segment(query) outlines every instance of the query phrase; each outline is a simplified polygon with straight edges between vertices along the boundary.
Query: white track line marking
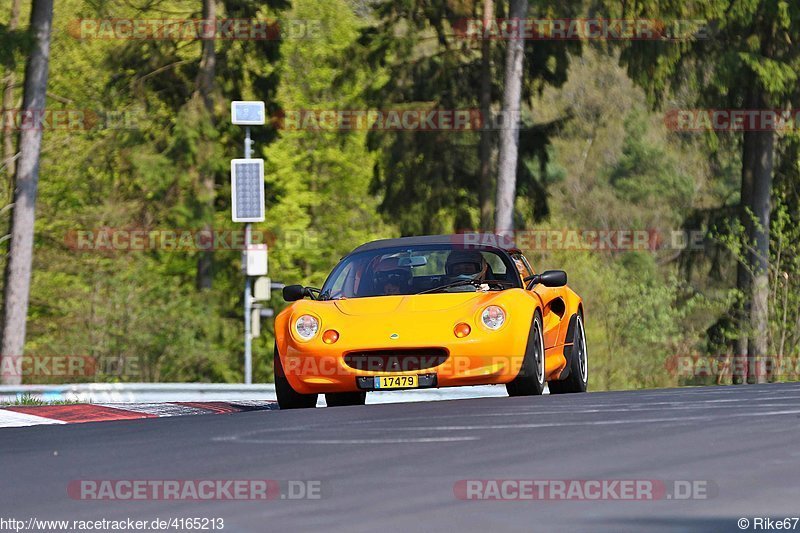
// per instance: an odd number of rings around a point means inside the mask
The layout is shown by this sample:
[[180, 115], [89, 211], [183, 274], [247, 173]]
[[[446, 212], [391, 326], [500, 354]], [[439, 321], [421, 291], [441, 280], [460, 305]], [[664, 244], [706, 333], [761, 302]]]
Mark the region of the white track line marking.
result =
[[[669, 423], [682, 424], [703, 421], [709, 422], [723, 419], [791, 415], [800, 415], [800, 410], [796, 409], [741, 413], [717, 414], [700, 416], [664, 417], [641, 419], [602, 420], [504, 424], [476, 425], [418, 426], [405, 426], [401, 429], [415, 432], [422, 431], [464, 431], [543, 428], [585, 426], [628, 425], [655, 423]], [[230, 436], [212, 438], [213, 441], [228, 441], [242, 443], [295, 443], [295, 439], [269, 439], [268, 434], [306, 431], [310, 429], [325, 430], [336, 429], [318, 424], [292, 427], [266, 428]], [[382, 428], [359, 428], [359, 431], [386, 431]], [[362, 440], [366, 443], [371, 443], [372, 439], [354, 439], [352, 443]], [[319, 442], [300, 439], [296, 438], [296, 442]], [[464, 439], [473, 440], [478, 437], [464, 437]], [[262, 435], [268, 438], [263, 439], [256, 437]], [[457, 439], [462, 437], [450, 437]]]
[[408, 443], [429, 443], [450, 442], [473, 441], [481, 439], [476, 436], [452, 437], [389, 438], [357, 439], [241, 439], [235, 437], [216, 438], [212, 440], [226, 441], [249, 444], [385, 444]]
[[425, 430], [436, 431], [447, 431], [460, 430], [467, 431], [487, 429], [520, 429], [565, 426], [589, 426], [670, 422], [681, 423], [687, 421], [716, 421], [722, 419], [790, 415], [799, 415], [800, 410], [789, 410], [745, 413], [722, 414], [711, 416], [694, 416], [675, 418], [660, 418], [621, 420], [608, 420], [542, 423], [528, 424], [506, 424], [459, 426], [404, 426], [403, 430], [421, 431]]
[[65, 424], [64, 421], [52, 419], [4, 409], [0, 409], [0, 427], [22, 427], [49, 424]]
[[[622, 413], [629, 413], [653, 411], [686, 411], [697, 410], [702, 411], [714, 409], [727, 409], [742, 408], [738, 405], [684, 405], [671, 403], [666, 407], [650, 407], [651, 404], [639, 406], [612, 408], [573, 409], [565, 409], [570, 414]], [[525, 417], [555, 415], [563, 417], [565, 410], [529, 410], [527, 411], [480, 413], [469, 413], [425, 416], [426, 420], [442, 419], [465, 418]], [[419, 417], [396, 417], [394, 418], [371, 419], [371, 423], [380, 422], [393, 422], [416, 421]], [[755, 408], [776, 407], [795, 407], [795, 402], [760, 404], [751, 406]], [[360, 421], [341, 422], [342, 425], [359, 425], [364, 423]]]

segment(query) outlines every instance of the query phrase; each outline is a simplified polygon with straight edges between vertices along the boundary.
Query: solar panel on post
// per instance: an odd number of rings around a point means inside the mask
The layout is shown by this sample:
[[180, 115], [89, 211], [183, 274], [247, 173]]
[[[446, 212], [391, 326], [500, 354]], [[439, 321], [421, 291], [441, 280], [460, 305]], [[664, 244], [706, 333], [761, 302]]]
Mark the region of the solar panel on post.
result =
[[253, 141], [250, 136], [250, 125], [262, 125], [266, 123], [265, 104], [261, 101], [232, 101], [231, 106], [231, 123], [245, 126], [245, 159], [232, 159], [231, 164], [231, 208], [233, 222], [245, 222], [245, 249], [242, 256], [245, 276], [244, 303], [244, 375], [246, 384], [251, 384], [252, 380], [251, 313], [253, 306], [251, 285], [252, 281], [250, 271], [252, 263], [260, 263], [255, 259], [261, 259], [264, 267], [257, 272], [266, 274], [266, 249], [251, 249], [251, 223], [265, 221], [264, 167], [262, 159], [251, 159]]
[[237, 222], [256, 222], [265, 220], [264, 173], [264, 164], [262, 159], [232, 159], [231, 165], [232, 221]]
[[232, 123], [238, 125], [264, 125], [266, 121], [265, 112], [265, 104], [261, 101], [233, 101], [231, 104], [231, 115]]

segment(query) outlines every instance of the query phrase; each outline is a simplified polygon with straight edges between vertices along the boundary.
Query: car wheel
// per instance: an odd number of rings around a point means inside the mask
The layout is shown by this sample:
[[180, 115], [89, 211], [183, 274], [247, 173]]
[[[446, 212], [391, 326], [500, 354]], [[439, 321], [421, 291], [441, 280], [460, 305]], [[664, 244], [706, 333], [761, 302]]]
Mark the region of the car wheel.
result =
[[318, 394], [305, 394], [299, 393], [293, 389], [286, 377], [278, 352], [277, 345], [275, 345], [274, 354], [274, 374], [276, 393], [278, 402], [280, 409], [314, 408], [317, 402]]
[[518, 376], [512, 381], [506, 384], [507, 391], [510, 396], [520, 396], [541, 395], [545, 385], [545, 353], [543, 339], [543, 333], [541, 313], [537, 308], [530, 330], [526, 350]]
[[365, 405], [366, 391], [361, 392], [335, 393], [326, 393], [325, 395], [327, 407], [351, 406], [358, 405]]
[[570, 368], [569, 375], [563, 380], [549, 382], [548, 386], [551, 393], [556, 394], [586, 392], [588, 381], [588, 361], [585, 336], [585, 331], [581, 314], [577, 314], [576, 319], [572, 350], [570, 360]]

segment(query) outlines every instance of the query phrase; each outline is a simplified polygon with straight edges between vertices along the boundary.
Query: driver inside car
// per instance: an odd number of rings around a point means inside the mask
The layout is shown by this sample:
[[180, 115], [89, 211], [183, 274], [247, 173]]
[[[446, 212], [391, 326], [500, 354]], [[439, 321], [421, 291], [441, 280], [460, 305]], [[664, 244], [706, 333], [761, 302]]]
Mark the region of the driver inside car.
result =
[[383, 295], [400, 295], [400, 286], [389, 281], [389, 282], [385, 283], [383, 287]]
[[394, 295], [405, 294], [408, 292], [411, 275], [409, 271], [398, 268], [391, 270], [376, 273], [374, 286], [380, 290], [379, 294], [386, 295]]
[[449, 253], [446, 262], [445, 269], [448, 276], [455, 277], [459, 277], [463, 276], [472, 277], [476, 280], [481, 281], [485, 280], [488, 268], [488, 264], [481, 253], [478, 251], [454, 250]]

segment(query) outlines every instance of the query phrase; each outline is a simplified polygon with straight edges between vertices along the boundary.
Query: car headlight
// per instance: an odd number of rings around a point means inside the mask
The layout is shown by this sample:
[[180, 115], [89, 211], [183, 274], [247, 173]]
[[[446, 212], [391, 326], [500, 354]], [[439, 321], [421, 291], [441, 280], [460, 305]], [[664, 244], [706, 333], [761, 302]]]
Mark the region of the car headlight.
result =
[[482, 313], [481, 318], [482, 321], [485, 326], [490, 329], [495, 330], [499, 329], [505, 321], [506, 315], [502, 308], [492, 305], [485, 308]]
[[317, 334], [319, 327], [319, 322], [315, 317], [308, 315], [302, 315], [297, 320], [295, 324], [295, 329], [300, 338], [304, 340], [308, 340], [312, 338]]

